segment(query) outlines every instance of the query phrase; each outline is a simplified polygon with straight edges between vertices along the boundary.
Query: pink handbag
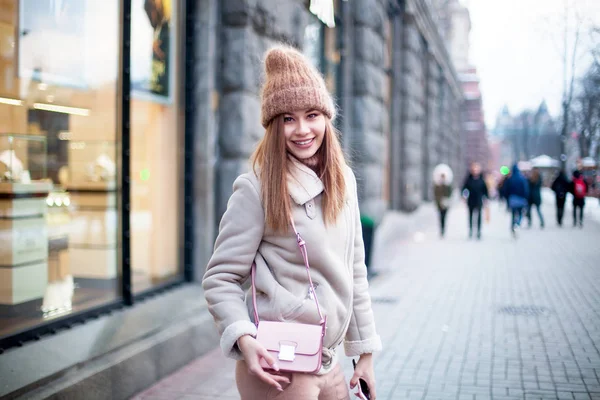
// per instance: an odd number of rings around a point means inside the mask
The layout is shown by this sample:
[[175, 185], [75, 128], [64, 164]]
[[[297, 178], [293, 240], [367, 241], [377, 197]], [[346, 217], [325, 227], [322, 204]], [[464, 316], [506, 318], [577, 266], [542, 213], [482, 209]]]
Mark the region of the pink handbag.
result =
[[[297, 238], [298, 245], [304, 260], [311, 292], [315, 301], [320, 319], [319, 325], [266, 321], [260, 321], [256, 303], [255, 273], [256, 265], [252, 264], [252, 289], [255, 323], [257, 327], [257, 339], [277, 361], [280, 371], [311, 373], [317, 373], [321, 367], [323, 340], [325, 333], [326, 321], [321, 312], [316, 293], [311, 278], [305, 242], [297, 231], [292, 218], [291, 223]], [[261, 357], [260, 365], [265, 369], [272, 369]]]

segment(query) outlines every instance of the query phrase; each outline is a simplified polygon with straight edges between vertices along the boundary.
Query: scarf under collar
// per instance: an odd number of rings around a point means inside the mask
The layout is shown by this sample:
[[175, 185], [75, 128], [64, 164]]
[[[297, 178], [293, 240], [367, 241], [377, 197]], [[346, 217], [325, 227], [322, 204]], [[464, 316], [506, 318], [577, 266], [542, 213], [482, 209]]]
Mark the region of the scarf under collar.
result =
[[295, 158], [289, 156], [290, 168], [287, 178], [288, 192], [296, 204], [302, 205], [319, 195], [324, 190], [324, 186], [321, 180], [313, 170]]

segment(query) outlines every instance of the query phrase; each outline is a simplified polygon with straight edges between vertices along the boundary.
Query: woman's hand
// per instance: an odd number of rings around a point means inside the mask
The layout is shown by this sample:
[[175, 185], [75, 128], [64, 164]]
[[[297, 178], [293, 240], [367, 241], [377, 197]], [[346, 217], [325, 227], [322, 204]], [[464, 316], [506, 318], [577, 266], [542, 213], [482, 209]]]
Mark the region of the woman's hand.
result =
[[243, 355], [250, 374], [256, 376], [267, 384], [275, 387], [280, 391], [284, 391], [280, 383], [290, 384], [290, 380], [284, 376], [267, 372], [260, 366], [260, 358], [264, 359], [274, 370], [279, 371], [279, 368], [275, 360], [268, 352], [263, 345], [258, 342], [255, 338], [249, 335], [244, 335], [237, 340], [238, 346]]
[[[362, 378], [367, 384], [369, 388], [370, 392], [370, 400], [376, 400], [376, 384], [375, 380], [373, 363], [372, 354], [364, 354], [361, 355], [354, 371], [354, 375], [350, 381], [350, 388], [353, 389], [359, 384], [359, 378]], [[358, 397], [361, 398], [358, 394], [354, 394]]]

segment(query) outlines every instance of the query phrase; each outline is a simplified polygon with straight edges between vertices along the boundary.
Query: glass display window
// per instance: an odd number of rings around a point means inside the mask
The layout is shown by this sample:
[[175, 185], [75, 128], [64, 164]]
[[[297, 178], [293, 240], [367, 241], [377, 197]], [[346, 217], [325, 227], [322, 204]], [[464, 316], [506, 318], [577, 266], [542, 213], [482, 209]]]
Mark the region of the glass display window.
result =
[[40, 326], [47, 322], [118, 300], [120, 296], [118, 257], [117, 166], [118, 101], [120, 38], [120, 2], [115, 0], [103, 2], [88, 0], [41, 1], [35, 0], [0, 0], [0, 107], [0, 266], [0, 337]]
[[[181, 39], [184, 27], [179, 8], [184, 3], [171, 0], [134, 0], [127, 2], [116, 0], [0, 0], [0, 95], [0, 347], [50, 326], [60, 326], [71, 320], [122, 304], [131, 305], [137, 297], [183, 279], [184, 159], [184, 88], [183, 71], [184, 43]], [[130, 3], [130, 12], [123, 8]]]

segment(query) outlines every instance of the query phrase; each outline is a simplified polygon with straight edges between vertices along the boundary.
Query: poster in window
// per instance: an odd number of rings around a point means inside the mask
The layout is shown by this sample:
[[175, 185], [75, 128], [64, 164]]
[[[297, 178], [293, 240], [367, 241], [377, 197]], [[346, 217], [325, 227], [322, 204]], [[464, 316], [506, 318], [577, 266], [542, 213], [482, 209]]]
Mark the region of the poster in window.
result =
[[172, 0], [132, 0], [131, 27], [131, 79], [132, 91], [135, 97], [168, 104], [172, 101], [173, 79], [173, 56], [175, 51], [173, 26], [175, 27], [172, 4]]

